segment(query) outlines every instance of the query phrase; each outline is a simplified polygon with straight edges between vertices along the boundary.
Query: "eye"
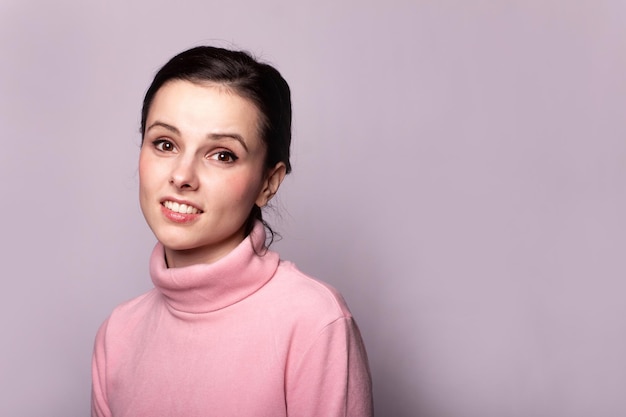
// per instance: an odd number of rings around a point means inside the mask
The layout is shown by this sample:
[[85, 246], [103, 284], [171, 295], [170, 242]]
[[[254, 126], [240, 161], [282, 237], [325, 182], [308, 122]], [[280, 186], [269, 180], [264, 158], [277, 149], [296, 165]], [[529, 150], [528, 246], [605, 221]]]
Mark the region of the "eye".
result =
[[218, 151], [211, 155], [210, 154], [210, 159], [213, 159], [217, 161], [227, 163], [231, 163], [235, 162], [238, 158], [235, 154], [229, 151]]
[[158, 139], [152, 142], [154, 147], [158, 150], [164, 152], [172, 152], [175, 148], [174, 149], [174, 145], [171, 141], [164, 139]]

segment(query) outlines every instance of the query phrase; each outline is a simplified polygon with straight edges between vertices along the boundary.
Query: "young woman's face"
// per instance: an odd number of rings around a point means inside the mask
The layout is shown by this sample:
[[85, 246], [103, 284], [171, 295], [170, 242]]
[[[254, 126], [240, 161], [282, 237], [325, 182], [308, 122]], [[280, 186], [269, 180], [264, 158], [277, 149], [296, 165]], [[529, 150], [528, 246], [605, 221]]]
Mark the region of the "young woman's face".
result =
[[268, 171], [265, 167], [266, 148], [259, 135], [259, 111], [252, 102], [217, 84], [199, 84], [175, 79], [163, 85], [156, 94], [149, 110], [139, 163], [140, 189], [140, 204], [147, 222], [157, 238], [164, 246], [167, 260], [170, 267], [199, 263], [211, 263], [228, 253], [243, 240], [245, 224], [254, 204], [263, 207], [276, 191], [284, 175], [284, 164], [280, 163]]

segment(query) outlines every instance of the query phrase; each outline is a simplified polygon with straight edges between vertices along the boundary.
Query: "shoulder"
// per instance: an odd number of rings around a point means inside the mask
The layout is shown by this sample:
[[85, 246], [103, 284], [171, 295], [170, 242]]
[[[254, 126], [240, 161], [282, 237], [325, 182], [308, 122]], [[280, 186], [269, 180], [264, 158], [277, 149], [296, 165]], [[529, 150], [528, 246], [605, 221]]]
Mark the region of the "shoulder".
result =
[[153, 310], [160, 299], [157, 290], [153, 289], [141, 295], [120, 304], [114, 309], [100, 328], [100, 332], [113, 333], [118, 333], [130, 330], [134, 327], [145, 317], [147, 313]]
[[270, 283], [276, 301], [281, 307], [290, 311], [301, 319], [307, 315], [314, 316], [317, 320], [329, 323], [341, 318], [352, 318], [351, 313], [344, 299], [338, 290], [332, 286], [299, 270], [293, 262], [281, 260], [275, 274]]
[[158, 291], [154, 288], [144, 293], [120, 304], [113, 310], [112, 315], [119, 315], [126, 316], [135, 314], [145, 309], [150, 307], [158, 298]]

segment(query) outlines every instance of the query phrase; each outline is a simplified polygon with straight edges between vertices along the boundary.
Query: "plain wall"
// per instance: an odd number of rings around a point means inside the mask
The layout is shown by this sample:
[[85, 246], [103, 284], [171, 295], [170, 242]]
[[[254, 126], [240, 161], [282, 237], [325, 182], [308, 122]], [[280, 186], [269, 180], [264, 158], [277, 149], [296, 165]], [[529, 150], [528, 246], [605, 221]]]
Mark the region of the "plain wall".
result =
[[305, 271], [341, 289], [358, 321], [368, 349], [375, 387], [376, 413], [380, 417], [617, 417], [626, 415], [626, 139], [626, 2], [593, 0], [441, 1], [162, 1], [1, 0], [0, 7], [0, 259], [1, 274], [0, 415], [15, 417], [61, 417], [89, 415], [90, 359], [94, 333], [114, 306], [151, 288], [147, 266], [154, 239], [143, 220], [137, 199], [140, 100], [156, 70], [174, 53], [202, 43], [243, 48], [276, 65], [292, 86], [294, 110], [293, 172], [280, 191], [272, 223], [284, 236], [274, 247]]

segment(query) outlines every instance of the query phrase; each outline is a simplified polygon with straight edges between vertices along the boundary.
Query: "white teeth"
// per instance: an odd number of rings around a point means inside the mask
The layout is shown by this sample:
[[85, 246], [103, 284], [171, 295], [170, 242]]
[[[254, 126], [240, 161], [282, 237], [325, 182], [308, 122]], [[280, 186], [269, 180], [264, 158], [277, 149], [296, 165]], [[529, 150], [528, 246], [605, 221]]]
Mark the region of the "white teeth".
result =
[[176, 202], [169, 201], [165, 201], [163, 204], [165, 207], [172, 211], [184, 214], [195, 214], [199, 213], [199, 210], [192, 206], [185, 204], [180, 204]]

